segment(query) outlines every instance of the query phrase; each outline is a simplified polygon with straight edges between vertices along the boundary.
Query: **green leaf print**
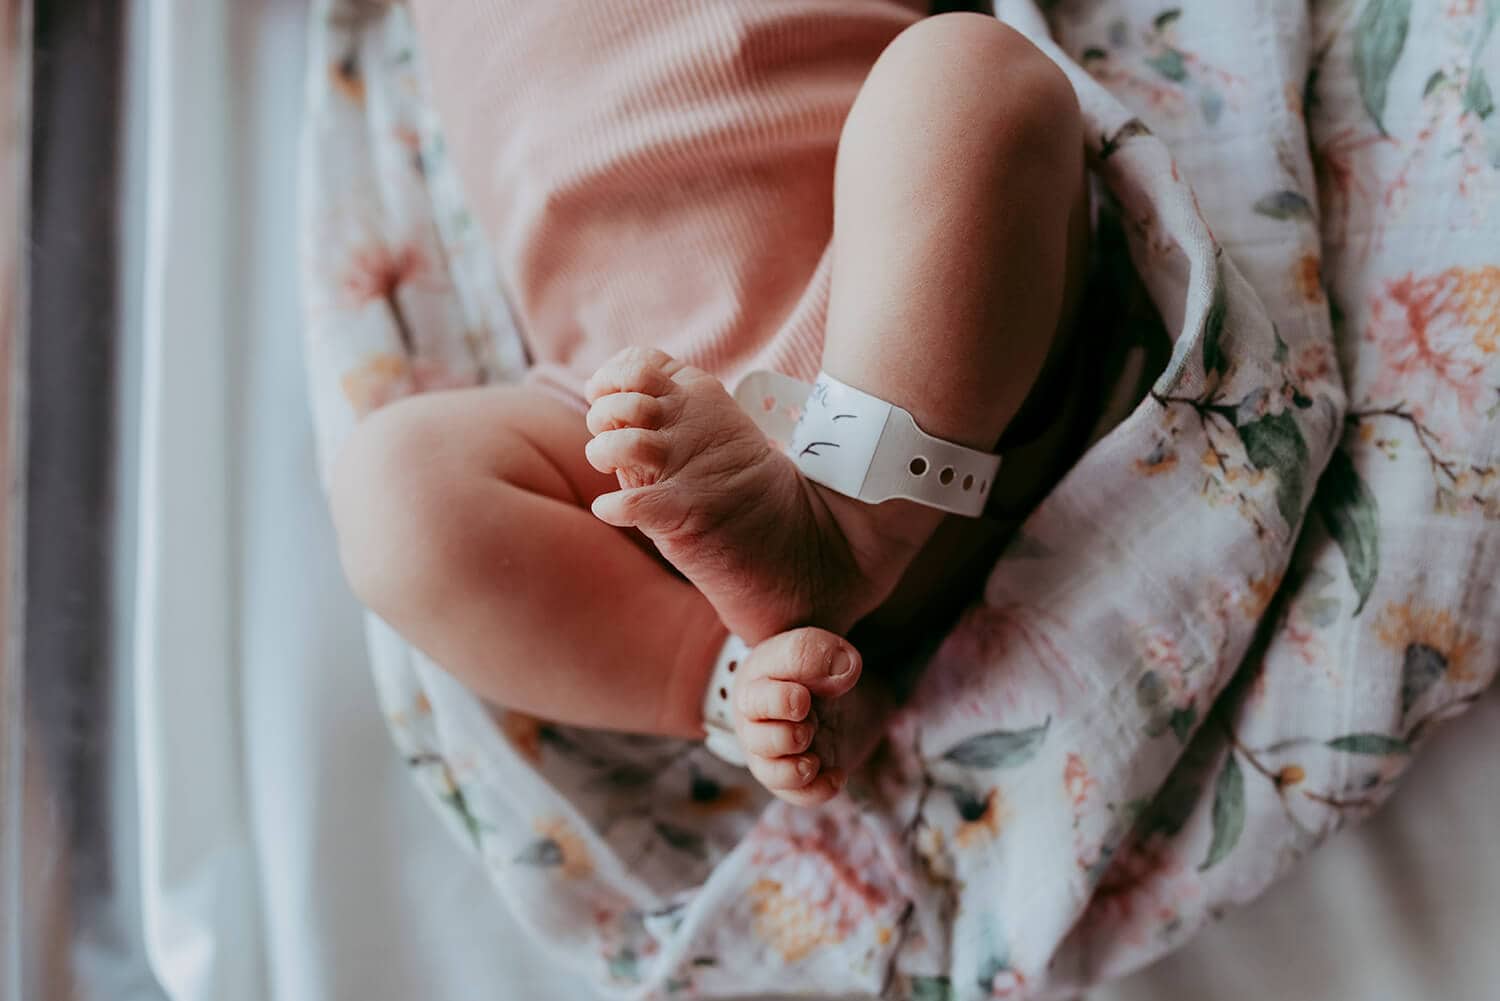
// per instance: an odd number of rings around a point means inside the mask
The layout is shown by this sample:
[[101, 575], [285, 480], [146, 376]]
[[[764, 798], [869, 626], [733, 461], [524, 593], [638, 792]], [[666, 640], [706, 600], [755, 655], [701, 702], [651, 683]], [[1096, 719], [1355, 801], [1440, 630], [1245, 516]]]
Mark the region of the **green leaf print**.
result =
[[1207, 776], [1207, 770], [1212, 763], [1212, 753], [1204, 740], [1188, 744], [1161, 790], [1154, 798], [1142, 816], [1140, 836], [1144, 838], [1159, 832], [1174, 838], [1191, 817], [1200, 799]]
[[1330, 626], [1336, 621], [1341, 610], [1341, 603], [1337, 597], [1321, 596], [1299, 602], [1298, 606], [1304, 619], [1314, 627], [1323, 628]]
[[1482, 68], [1476, 66], [1473, 70], [1464, 91], [1462, 105], [1465, 111], [1471, 112], [1482, 120], [1488, 118], [1494, 111], [1493, 96]]
[[439, 797], [458, 816], [476, 847], [480, 847], [482, 834], [486, 826], [473, 814], [463, 793], [455, 787], [451, 793]]
[[1224, 106], [1224, 101], [1222, 97], [1217, 91], [1205, 88], [1201, 92], [1199, 98], [1199, 107], [1204, 119], [1207, 124], [1212, 125], [1216, 124], [1221, 117]]
[[1402, 708], [1403, 714], [1409, 711], [1422, 695], [1446, 673], [1449, 663], [1442, 652], [1424, 643], [1413, 643], [1405, 648], [1403, 663], [1402, 686]]
[[1287, 412], [1264, 416], [1237, 429], [1251, 463], [1256, 469], [1273, 471], [1278, 478], [1277, 503], [1278, 509], [1289, 528], [1296, 528], [1301, 511], [1305, 470], [1310, 458], [1306, 443], [1294, 419]]
[[1166, 79], [1178, 83], [1185, 81], [1188, 75], [1183, 53], [1176, 49], [1168, 47], [1157, 54], [1145, 60], [1146, 64], [1150, 66]]
[[1190, 704], [1186, 708], [1174, 710], [1169, 719], [1169, 726], [1179, 742], [1185, 745], [1191, 735], [1197, 720], [1197, 711], [1195, 705]]
[[514, 863], [539, 867], [553, 867], [563, 864], [563, 853], [560, 844], [552, 838], [543, 838], [531, 843], [513, 859]]
[[1313, 209], [1307, 198], [1297, 191], [1289, 190], [1281, 190], [1266, 195], [1256, 201], [1253, 208], [1259, 214], [1280, 220], [1300, 219], [1305, 220], [1313, 220]]
[[1205, 318], [1202, 342], [1204, 372], [1222, 374], [1227, 371], [1228, 361], [1222, 343], [1227, 311], [1227, 292], [1221, 262], [1218, 256], [1223, 251], [1216, 251], [1216, 267], [1214, 291], [1209, 310]]
[[1424, 86], [1422, 94], [1423, 98], [1429, 97], [1436, 89], [1446, 83], [1447, 79], [1446, 74], [1441, 69], [1431, 74]]
[[639, 958], [633, 949], [626, 947], [607, 959], [609, 975], [616, 980], [633, 983], [639, 981], [640, 977], [639, 966]]
[[1376, 499], [1357, 471], [1348, 452], [1341, 448], [1334, 452], [1315, 492], [1313, 504], [1329, 533], [1342, 551], [1350, 580], [1358, 597], [1354, 615], [1358, 616], [1364, 608], [1379, 574], [1379, 519]]
[[953, 1001], [954, 995], [949, 977], [941, 976], [913, 976], [909, 982], [908, 997], [913, 1001]]
[[1236, 845], [1243, 831], [1245, 819], [1245, 798], [1243, 773], [1232, 750], [1217, 779], [1212, 810], [1212, 838], [1208, 854], [1198, 870], [1205, 871], [1222, 861]]
[[1032, 760], [1040, 749], [1050, 726], [1050, 716], [1042, 725], [1026, 729], [1013, 731], [1000, 730], [990, 732], [965, 740], [942, 755], [944, 759], [965, 767], [985, 769], [1018, 767]]
[[1334, 750], [1356, 754], [1382, 756], [1396, 754], [1410, 754], [1411, 748], [1405, 741], [1388, 735], [1372, 733], [1357, 733], [1327, 741], [1327, 746]]
[[1390, 78], [1402, 52], [1410, 24], [1411, 0], [1368, 0], [1356, 22], [1353, 63], [1361, 97], [1365, 107], [1383, 136], [1388, 134], [1383, 121]]
[[1008, 955], [1001, 955], [997, 954], [990, 957], [982, 964], [977, 972], [976, 981], [981, 990], [987, 993], [991, 991], [993, 982], [996, 976], [1011, 969]]
[[1174, 22], [1180, 18], [1182, 11], [1178, 8], [1172, 8], [1163, 11], [1155, 16], [1153, 20], [1153, 27], [1159, 32], [1167, 28]]

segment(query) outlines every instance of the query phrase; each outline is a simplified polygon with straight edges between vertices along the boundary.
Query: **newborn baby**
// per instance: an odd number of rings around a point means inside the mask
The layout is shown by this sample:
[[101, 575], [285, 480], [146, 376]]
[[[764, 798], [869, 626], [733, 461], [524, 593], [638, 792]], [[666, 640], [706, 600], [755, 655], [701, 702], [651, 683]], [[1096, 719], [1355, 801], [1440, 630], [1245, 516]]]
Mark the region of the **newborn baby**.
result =
[[907, 622], [988, 536], [983, 520], [961, 521], [906, 499], [867, 504], [807, 479], [726, 390], [750, 370], [769, 369], [809, 382], [818, 371], [906, 410], [927, 435], [992, 452], [1031, 395], [1026, 423], [1045, 432], [1026, 449], [1012, 450], [989, 493], [992, 507], [1030, 495], [1055, 469], [1061, 393], [1031, 391], [1058, 363], [1086, 248], [1088, 222], [1079, 108], [1064, 74], [1019, 34], [977, 13], [935, 16], [891, 0], [413, 0], [414, 14], [444, 131], [536, 365], [526, 384], [430, 394], [391, 405], [362, 422], [339, 456], [331, 490], [344, 568], [359, 598], [413, 643], [493, 704], [569, 724], [684, 737], [702, 736], [705, 690], [729, 632], [751, 645], [726, 694], [750, 770], [770, 791], [796, 804], [818, 804], [839, 792], [853, 750], [873, 736], [882, 687], [842, 635], [863, 619]]

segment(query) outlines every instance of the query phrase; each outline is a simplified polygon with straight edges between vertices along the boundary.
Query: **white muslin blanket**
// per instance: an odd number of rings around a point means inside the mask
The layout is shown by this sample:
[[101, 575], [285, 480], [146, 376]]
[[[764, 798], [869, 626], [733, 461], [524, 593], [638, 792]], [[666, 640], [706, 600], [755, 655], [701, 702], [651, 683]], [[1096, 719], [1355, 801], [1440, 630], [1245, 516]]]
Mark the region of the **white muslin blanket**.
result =
[[[896, 998], [1064, 997], [1176, 948], [1217, 911], [1255, 896], [1323, 837], [1381, 804], [1433, 728], [1470, 705], [1500, 661], [1500, 122], [1489, 81], [1500, 80], [1499, 0], [1041, 0], [1001, 0], [996, 13], [1040, 44], [1068, 73], [1081, 99], [1101, 199], [1099, 280], [1146, 290], [1109, 338], [1170, 337], [1172, 357], [1023, 526], [932, 661], [849, 796], [820, 812], [786, 809], [696, 745], [573, 730], [490, 709], [371, 617], [369, 650], [383, 708], [413, 773], [540, 942], [618, 996], [879, 995]], [[400, 5], [324, 0], [315, 7], [303, 213], [308, 369], [325, 462], [359, 416], [403, 394], [519, 377], [525, 358], [426, 102], [412, 31]]]

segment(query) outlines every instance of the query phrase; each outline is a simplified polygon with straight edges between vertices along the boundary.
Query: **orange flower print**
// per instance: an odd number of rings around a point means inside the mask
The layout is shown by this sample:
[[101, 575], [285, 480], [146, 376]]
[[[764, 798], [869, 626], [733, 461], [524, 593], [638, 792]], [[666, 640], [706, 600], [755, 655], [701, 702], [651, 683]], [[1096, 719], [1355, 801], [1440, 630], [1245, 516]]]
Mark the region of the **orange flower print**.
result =
[[428, 359], [417, 359], [380, 352], [344, 374], [340, 381], [341, 390], [357, 416], [363, 417], [398, 399], [423, 392], [445, 389], [464, 388], [477, 384], [479, 376], [471, 371], [453, 371], [439, 361]]
[[499, 723], [501, 731], [510, 743], [533, 765], [540, 764], [542, 746], [542, 733], [544, 725], [541, 720], [523, 713], [507, 710], [499, 713]]
[[1375, 633], [1381, 644], [1400, 653], [1403, 658], [1403, 711], [1408, 710], [1432, 684], [1445, 677], [1458, 682], [1470, 681], [1475, 677], [1469, 660], [1478, 648], [1478, 638], [1464, 629], [1449, 611], [1416, 605], [1414, 598], [1388, 604], [1376, 620]]
[[749, 890], [755, 935], [778, 951], [786, 963], [797, 963], [821, 947], [836, 944], [841, 940], [835, 925], [825, 920], [825, 915], [810, 901], [796, 893], [790, 892], [777, 880], [760, 879]]
[[1500, 266], [1475, 268], [1454, 267], [1422, 278], [1411, 274], [1389, 282], [1370, 304], [1370, 323], [1365, 337], [1379, 348], [1381, 370], [1367, 389], [1371, 398], [1405, 400], [1408, 412], [1447, 445], [1461, 432], [1475, 430], [1489, 398], [1483, 376], [1495, 356], [1500, 327]]
[[1097, 786], [1097, 782], [1090, 775], [1087, 767], [1082, 758], [1075, 752], [1070, 752], [1067, 757], [1064, 771], [1063, 782], [1065, 791], [1075, 810], [1082, 807], [1091, 793]]
[[770, 815], [749, 835], [755, 846], [752, 859], [763, 876], [750, 888], [749, 899], [754, 931], [759, 939], [777, 951], [787, 963], [799, 962], [824, 946], [839, 944], [862, 928], [879, 941], [882, 930], [892, 927], [900, 903], [891, 890], [874, 880], [888, 868], [872, 833], [856, 815], [844, 815], [841, 820], [826, 812], [779, 810]]
[[1154, 476], [1170, 472], [1178, 465], [1178, 455], [1169, 442], [1163, 440], [1158, 442], [1151, 452], [1146, 457], [1135, 460], [1135, 469], [1141, 476]]
[[1317, 254], [1304, 254], [1293, 265], [1293, 284], [1304, 302], [1315, 305], [1322, 303], [1324, 298], [1320, 260]]
[[583, 840], [562, 817], [539, 819], [534, 826], [538, 839], [532, 843], [515, 858], [516, 863], [559, 869], [565, 877], [576, 879], [586, 877], [593, 872], [592, 860]]
[[978, 815], [971, 820], [964, 820], [960, 825], [954, 837], [955, 843], [961, 848], [970, 848], [993, 840], [1000, 832], [1006, 822], [1010, 819], [1011, 813], [1000, 790], [995, 788], [990, 790], [984, 799], [976, 801], [975, 805], [980, 807]]
[[354, 103], [363, 103], [365, 95], [365, 87], [356, 52], [351, 51], [329, 66], [329, 75], [335, 90], [344, 97]]

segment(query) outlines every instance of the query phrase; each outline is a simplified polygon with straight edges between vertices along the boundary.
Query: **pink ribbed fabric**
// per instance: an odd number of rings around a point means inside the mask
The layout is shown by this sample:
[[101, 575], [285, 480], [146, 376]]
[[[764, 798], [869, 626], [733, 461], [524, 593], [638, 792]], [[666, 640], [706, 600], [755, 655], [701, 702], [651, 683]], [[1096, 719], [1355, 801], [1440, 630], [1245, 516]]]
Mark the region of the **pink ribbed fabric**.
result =
[[920, 16], [918, 5], [888, 0], [415, 0], [414, 7], [435, 103], [466, 191], [496, 252], [498, 268], [541, 372], [576, 391], [598, 365], [626, 345], [657, 346], [732, 383], [746, 371], [768, 366], [809, 380], [818, 370], [827, 302], [835, 150], [843, 121], [871, 65], [894, 36]]

